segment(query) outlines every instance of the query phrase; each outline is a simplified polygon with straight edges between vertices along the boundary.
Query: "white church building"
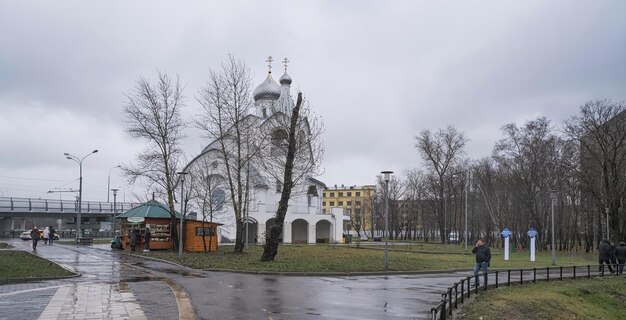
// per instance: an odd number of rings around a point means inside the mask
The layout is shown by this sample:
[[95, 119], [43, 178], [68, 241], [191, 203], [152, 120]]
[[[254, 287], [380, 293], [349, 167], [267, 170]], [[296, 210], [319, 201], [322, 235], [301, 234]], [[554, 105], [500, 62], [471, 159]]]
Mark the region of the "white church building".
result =
[[[339, 243], [343, 241], [344, 221], [351, 219], [341, 208], [333, 208], [328, 212], [324, 212], [322, 204], [323, 191], [326, 187], [324, 183], [311, 176], [305, 176], [294, 185], [283, 227], [282, 243]], [[243, 240], [249, 243], [264, 243], [266, 235], [274, 224], [276, 212], [281, 195], [281, 186], [278, 181], [260, 167], [250, 169], [257, 174], [249, 190], [247, 217], [243, 219], [248, 231]], [[290, 115], [295, 104], [290, 92], [292, 80], [287, 73], [287, 59], [284, 59], [285, 71], [277, 83], [272, 77], [270, 66], [266, 79], [253, 90], [254, 112], [246, 117], [251, 124], [259, 127], [272, 125], [273, 116]], [[224, 170], [220, 164], [222, 154], [217, 140], [210, 143], [186, 166], [185, 171], [206, 170], [206, 163], [212, 163], [213, 170], [220, 174], [220, 170]], [[222, 242], [235, 240], [236, 234], [236, 227], [234, 211], [227, 200], [214, 216], [213, 221], [224, 224], [219, 229], [218, 239]], [[222, 198], [228, 198], [228, 190], [215, 190]], [[271, 64], [271, 56], [268, 60]]]

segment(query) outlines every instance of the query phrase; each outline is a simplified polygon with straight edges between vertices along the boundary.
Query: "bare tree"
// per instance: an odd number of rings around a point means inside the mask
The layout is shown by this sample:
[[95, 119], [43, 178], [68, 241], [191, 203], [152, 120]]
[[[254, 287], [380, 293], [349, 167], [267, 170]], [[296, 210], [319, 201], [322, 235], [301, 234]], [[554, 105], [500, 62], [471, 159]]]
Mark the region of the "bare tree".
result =
[[219, 150], [221, 160], [219, 164], [228, 188], [229, 204], [233, 208], [236, 224], [236, 236], [234, 252], [239, 253], [243, 252], [244, 246], [244, 218], [248, 209], [248, 197], [250, 193], [250, 166], [258, 149], [254, 141], [258, 134], [255, 130], [254, 119], [251, 115], [252, 102], [251, 97], [251, 78], [249, 68], [241, 61], [237, 61], [233, 56], [229, 56], [228, 60], [222, 64], [219, 73], [211, 70], [206, 86], [200, 90], [198, 100], [202, 108], [202, 112], [197, 118], [195, 125], [204, 132], [206, 137], [215, 142], [204, 150]]
[[181, 109], [185, 106], [182, 87], [178, 78], [172, 79], [167, 74], [159, 72], [156, 84], [152, 84], [149, 79], [142, 77], [136, 82], [134, 91], [126, 95], [127, 101], [124, 105], [124, 113], [128, 131], [132, 137], [142, 139], [148, 143], [147, 148], [137, 155], [136, 163], [123, 165], [122, 169], [132, 183], [143, 179], [147, 184], [148, 188], [165, 198], [171, 215], [171, 226], [170, 230], [173, 248], [177, 248], [177, 240], [174, 201], [174, 195], [176, 172], [182, 152], [180, 145], [184, 129], [186, 125], [181, 115]]
[[437, 181], [433, 181], [438, 198], [438, 211], [437, 215], [442, 244], [446, 242], [445, 207], [444, 201], [445, 181], [455, 172], [450, 172], [455, 161], [458, 161], [463, 152], [463, 149], [467, 140], [462, 132], [458, 132], [453, 126], [448, 126], [445, 130], [441, 129], [434, 134], [429, 130], [425, 130], [421, 131], [419, 136], [416, 136], [416, 147], [429, 168], [435, 172]]
[[[202, 234], [204, 249], [204, 253], [208, 252], [206, 241], [206, 236], [211, 236], [215, 235], [216, 230], [212, 227], [208, 231], [205, 222], [213, 223], [215, 216], [224, 212], [223, 209], [227, 202], [225, 190], [226, 186], [225, 179], [218, 170], [218, 163], [212, 161], [207, 157], [202, 157], [202, 159], [189, 169], [193, 188], [189, 188], [193, 193], [193, 198], [202, 216]], [[212, 242], [212, 237], [209, 237], [208, 249], [210, 249]]]
[[[267, 173], [275, 179], [277, 184], [281, 186], [281, 196], [275, 218], [275, 222], [266, 238], [264, 249], [261, 259], [263, 261], [273, 261], [278, 251], [279, 241], [292, 192], [306, 192], [307, 185], [299, 182], [312, 175], [316, 174], [322, 159], [324, 150], [321, 141], [321, 135], [323, 131], [323, 125], [320, 119], [313, 115], [308, 105], [304, 101], [299, 91], [296, 103], [289, 116], [277, 111], [261, 128], [265, 131], [264, 137], [269, 138], [270, 148], [261, 148], [261, 150], [269, 150], [265, 153], [261, 153], [261, 163]], [[293, 190], [301, 185], [301, 190]]]
[[610, 222], [611, 238], [615, 241], [626, 238], [626, 219], [622, 208], [623, 202], [626, 197], [626, 114], [624, 102], [615, 103], [609, 100], [597, 100], [588, 102], [580, 108], [580, 113], [567, 120], [564, 127], [565, 133], [580, 146], [582, 169], [580, 173], [581, 184], [585, 200], [591, 203], [591, 210], [595, 209], [599, 217], [598, 221], [602, 224], [604, 214], [608, 214]]

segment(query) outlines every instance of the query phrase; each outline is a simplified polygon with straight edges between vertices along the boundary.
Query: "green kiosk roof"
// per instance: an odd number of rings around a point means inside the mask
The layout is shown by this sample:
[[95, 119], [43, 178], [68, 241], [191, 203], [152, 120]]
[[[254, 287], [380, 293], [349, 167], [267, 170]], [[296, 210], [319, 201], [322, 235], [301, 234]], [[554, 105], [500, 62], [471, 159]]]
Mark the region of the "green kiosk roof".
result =
[[[139, 206], [120, 214], [115, 217], [116, 219], [123, 218], [135, 217], [154, 218], [170, 218], [171, 216], [169, 211], [166, 206], [154, 200], [151, 200]], [[180, 212], [175, 212], [176, 217], [180, 218]]]

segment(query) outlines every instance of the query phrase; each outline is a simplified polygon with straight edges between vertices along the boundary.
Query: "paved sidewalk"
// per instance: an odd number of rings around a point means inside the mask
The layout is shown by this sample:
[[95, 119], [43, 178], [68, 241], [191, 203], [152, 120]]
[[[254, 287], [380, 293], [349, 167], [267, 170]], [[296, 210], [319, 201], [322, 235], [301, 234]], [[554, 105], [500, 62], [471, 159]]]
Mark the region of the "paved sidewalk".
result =
[[[104, 250], [99, 250], [89, 247], [80, 247], [61, 245], [48, 246], [41, 244], [35, 254], [52, 261], [83, 275], [80, 277], [62, 280], [44, 281], [0, 286], [0, 320], [29, 319], [151, 319], [175, 319], [179, 317], [178, 309], [174, 293], [164, 281], [139, 267], [134, 266], [138, 259]], [[30, 251], [30, 242], [8, 241], [18, 249]]]
[[[407, 275], [331, 276], [325, 277], [261, 275], [204, 271], [123, 254], [102, 245], [89, 246], [43, 245], [36, 254], [83, 274], [80, 278], [0, 286], [0, 319], [180, 319], [360, 319], [430, 319], [430, 309], [441, 300], [441, 294], [452, 284], [472, 272]], [[13, 242], [21, 249], [28, 250], [29, 243]]]

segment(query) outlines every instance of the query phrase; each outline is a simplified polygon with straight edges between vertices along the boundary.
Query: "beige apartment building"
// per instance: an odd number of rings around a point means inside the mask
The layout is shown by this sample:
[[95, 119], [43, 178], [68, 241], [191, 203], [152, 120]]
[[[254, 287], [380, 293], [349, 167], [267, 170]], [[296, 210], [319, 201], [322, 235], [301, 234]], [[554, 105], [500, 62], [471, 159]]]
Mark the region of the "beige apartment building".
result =
[[343, 208], [345, 214], [350, 216], [350, 221], [344, 221], [344, 230], [349, 231], [354, 230], [360, 233], [365, 230], [369, 232], [371, 228], [373, 201], [375, 193], [375, 185], [354, 186], [336, 185], [333, 187], [328, 187], [323, 191], [322, 206], [324, 213], [329, 213], [332, 208]]

